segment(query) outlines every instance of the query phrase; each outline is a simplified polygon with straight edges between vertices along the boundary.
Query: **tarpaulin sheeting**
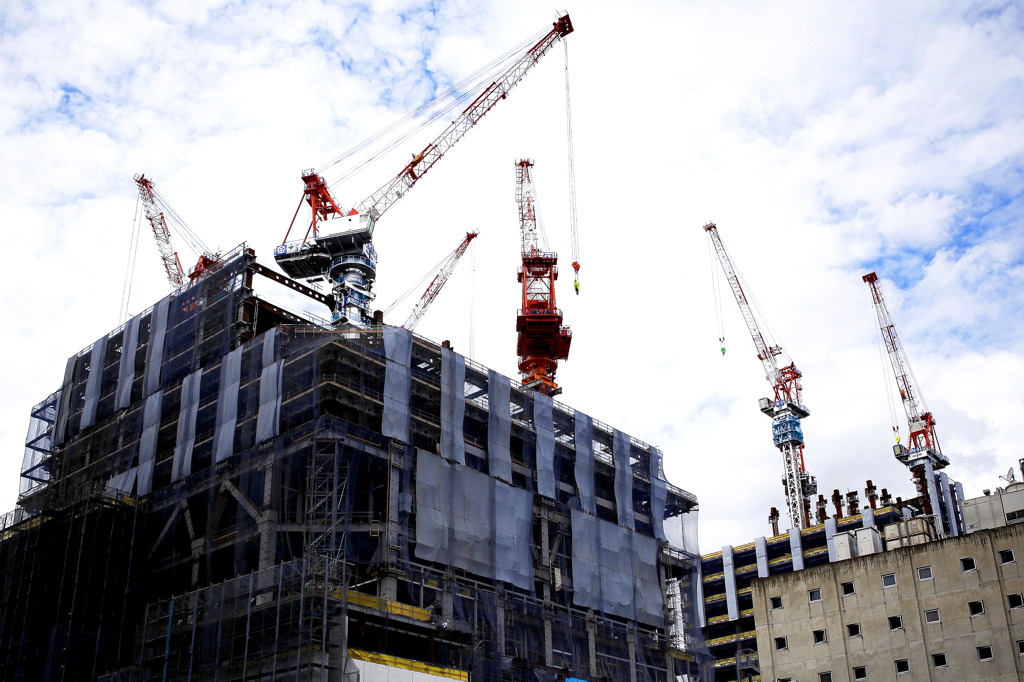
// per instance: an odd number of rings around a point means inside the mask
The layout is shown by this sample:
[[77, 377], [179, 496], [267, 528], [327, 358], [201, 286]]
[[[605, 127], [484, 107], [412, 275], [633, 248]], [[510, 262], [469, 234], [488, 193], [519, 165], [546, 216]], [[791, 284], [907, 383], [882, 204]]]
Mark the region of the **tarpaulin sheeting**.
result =
[[615, 471], [614, 490], [616, 503], [618, 524], [631, 530], [634, 529], [633, 487], [633, 476], [630, 461], [630, 436], [621, 431], [614, 429], [613, 456]]
[[192, 457], [195, 440], [195, 431], [200, 399], [201, 383], [203, 371], [200, 369], [185, 377], [182, 383], [175, 449], [172, 462], [171, 481], [177, 481], [190, 475], [192, 471]]
[[126, 325], [123, 332], [122, 352], [119, 364], [118, 375], [118, 380], [115, 397], [114, 409], [118, 410], [128, 407], [131, 402], [131, 391], [135, 376], [135, 364], [138, 345], [138, 340], [140, 321], [140, 316], [136, 314]]
[[139, 445], [138, 494], [142, 496], [151, 492], [156, 451], [161, 419], [163, 392], [158, 391], [147, 398], [144, 405], [143, 414], [142, 430]]
[[591, 417], [578, 411], [575, 414], [575, 453], [574, 474], [580, 503], [583, 510], [592, 514], [596, 514], [596, 502], [594, 496], [594, 457], [592, 444], [593, 438], [593, 426]]
[[172, 295], [160, 300], [153, 309], [150, 318], [150, 329], [145, 368], [143, 395], [148, 396], [161, 388], [161, 374], [164, 352], [164, 348], [169, 306]]
[[422, 559], [449, 564], [481, 576], [506, 581], [524, 589], [533, 589], [532, 538], [532, 493], [505, 484], [487, 475], [448, 461], [420, 449], [417, 453], [416, 478], [416, 556]]
[[220, 462], [232, 455], [234, 451], [234, 443], [238, 412], [238, 402], [242, 353], [242, 347], [238, 347], [223, 357], [221, 364], [219, 381], [217, 411], [215, 425], [215, 435], [213, 447], [213, 462]]
[[509, 483], [512, 479], [510, 447], [511, 419], [509, 408], [511, 391], [510, 379], [490, 369], [488, 375], [488, 457], [490, 474]]
[[667, 501], [667, 482], [664, 476], [662, 465], [662, 454], [655, 446], [649, 446], [650, 470], [649, 469], [651, 524], [654, 537], [660, 540], [667, 540], [664, 525], [664, 519]]
[[100, 396], [102, 377], [104, 370], [107, 341], [107, 336], [102, 336], [94, 343], [90, 355], [89, 372], [85, 388], [84, 403], [81, 415], [79, 428], [83, 429], [93, 426], [96, 422], [96, 414]]
[[412, 336], [409, 330], [397, 327], [385, 326], [383, 332], [386, 361], [383, 403], [382, 434], [387, 437], [395, 438], [403, 442], [409, 442], [410, 421], [409, 402], [411, 387], [411, 360]]
[[552, 499], [556, 499], [556, 485], [554, 471], [555, 441], [553, 426], [553, 402], [551, 397], [540, 393], [534, 393], [534, 403], [533, 418], [536, 436], [536, 466], [538, 493]]
[[284, 361], [280, 360], [263, 368], [261, 372], [259, 392], [259, 408], [257, 416], [256, 433], [256, 442], [259, 443], [279, 435], [280, 423], [282, 372]]
[[444, 458], [460, 464], [465, 464], [464, 418], [465, 414], [465, 358], [450, 349], [442, 347], [441, 351], [441, 453]]

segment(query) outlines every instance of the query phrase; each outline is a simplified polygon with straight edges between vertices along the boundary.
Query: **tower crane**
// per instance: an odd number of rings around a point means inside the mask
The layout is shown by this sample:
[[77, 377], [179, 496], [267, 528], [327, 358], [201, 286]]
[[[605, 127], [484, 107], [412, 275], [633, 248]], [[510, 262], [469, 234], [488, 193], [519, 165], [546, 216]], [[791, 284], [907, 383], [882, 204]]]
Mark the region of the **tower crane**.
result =
[[522, 385], [548, 395], [557, 395], [560, 391], [555, 381], [558, 360], [567, 359], [572, 338], [570, 329], [562, 324], [562, 312], [556, 307], [555, 282], [558, 276], [557, 253], [542, 251], [539, 246], [535, 194], [532, 176], [533, 161], [528, 159], [516, 160], [516, 198], [518, 206], [522, 248], [522, 264], [518, 271], [518, 280], [522, 285], [522, 306], [517, 315], [517, 351]]
[[[335, 303], [331, 324], [364, 327], [372, 322], [369, 307], [374, 297], [372, 290], [376, 275], [377, 256], [372, 243], [373, 230], [378, 219], [415, 185], [419, 180], [523, 78], [552, 47], [574, 30], [567, 14], [558, 18], [547, 33], [528, 49], [500, 76], [483, 90], [441, 134], [420, 152], [394, 177], [351, 210], [345, 211], [331, 194], [322, 176], [311, 169], [303, 173], [304, 190], [295, 217], [305, 201], [313, 213], [304, 239], [288, 242], [295, 216], [282, 244], [275, 249], [275, 259], [284, 272], [294, 278], [304, 279], [325, 278], [332, 282]], [[319, 225], [329, 219], [342, 220], [343, 229], [321, 237]]]
[[[186, 285], [186, 276], [177, 253], [174, 249], [167, 222], [166, 213], [176, 218], [176, 213], [163, 199], [155, 189], [154, 183], [142, 174], [134, 176], [144, 209], [144, 213], [152, 228], [168, 281], [174, 290]], [[213, 253], [177, 218], [178, 227], [186, 233], [200, 255], [196, 265], [188, 274], [188, 280], [193, 281], [219, 262], [218, 255]]]
[[445, 284], [471, 243], [479, 235], [478, 231], [467, 232], [467, 233], [455, 250], [443, 260], [437, 273], [410, 314], [403, 327], [412, 331], [417, 326], [429, 307]]
[[769, 383], [773, 388], [774, 398], [762, 398], [759, 402], [760, 411], [773, 419], [773, 443], [783, 455], [784, 465], [783, 481], [789, 517], [793, 528], [802, 529], [810, 525], [810, 500], [817, 492], [816, 478], [806, 472], [803, 451], [804, 447], [801, 420], [809, 415], [809, 411], [802, 401], [801, 373], [793, 362], [781, 366], [777, 359], [786, 356], [780, 345], [767, 345], [737, 275], [714, 222], [703, 226], [715, 248], [719, 260], [744, 319]]
[[[942, 453], [935, 430], [935, 419], [928, 409], [914, 381], [909, 361], [897, 335], [894, 323], [884, 298], [877, 274], [873, 271], [861, 278], [870, 288], [873, 306], [893, 370], [907, 419], [909, 431], [908, 447], [902, 444], [898, 436], [893, 448], [896, 459], [909, 468], [922, 498], [923, 510], [925, 514], [939, 513], [942, 506], [934, 473], [948, 465], [949, 459]], [[950, 526], [955, 530], [955, 522]]]

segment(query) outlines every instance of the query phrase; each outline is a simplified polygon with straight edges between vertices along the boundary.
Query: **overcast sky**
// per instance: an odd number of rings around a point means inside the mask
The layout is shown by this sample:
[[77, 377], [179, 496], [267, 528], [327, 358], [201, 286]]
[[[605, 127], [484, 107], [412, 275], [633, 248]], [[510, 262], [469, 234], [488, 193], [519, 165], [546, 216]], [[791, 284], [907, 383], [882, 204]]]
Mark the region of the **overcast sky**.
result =
[[[914, 495], [908, 473], [891, 455], [893, 418], [907, 432], [862, 275], [876, 269], [950, 464], [945, 471], [975, 497], [1024, 457], [1024, 336], [1021, 332], [1024, 180], [1024, 17], [1019, 3], [637, 1], [633, 3], [589, 1], [569, 10], [576, 30], [567, 40], [575, 149], [582, 294], [571, 293], [564, 89], [565, 56], [559, 46], [378, 224], [378, 307], [385, 308], [451, 250], [469, 228], [482, 233], [418, 331], [514, 377], [519, 240], [514, 193], [514, 160], [532, 157], [547, 233], [564, 262], [559, 301], [574, 335], [570, 359], [559, 370], [563, 401], [664, 450], [669, 479], [701, 500], [700, 546], [706, 552], [768, 534], [768, 508], [783, 509], [782, 462], [756, 401], [770, 391], [734, 301], [721, 290], [726, 355], [720, 353], [712, 259], [702, 225], [712, 220], [781, 345], [804, 373], [806, 461], [822, 492], [863, 490], [866, 478], [904, 498]], [[9, 240], [0, 300], [5, 325], [0, 383], [0, 509], [14, 509], [29, 408], [59, 387], [66, 358], [119, 324], [136, 209], [134, 174], [143, 172], [210, 247], [226, 250], [245, 240], [268, 265], [301, 196], [300, 171], [320, 166], [556, 19], [556, 9], [544, 3], [422, 2], [66, 2], [13, 0], [0, 6], [0, 214]], [[169, 291], [154, 241], [143, 225], [127, 308], [137, 314]], [[335, 188], [342, 205], [354, 205], [392, 176], [439, 131], [427, 129], [388, 159]], [[414, 300], [390, 316], [401, 325]]]

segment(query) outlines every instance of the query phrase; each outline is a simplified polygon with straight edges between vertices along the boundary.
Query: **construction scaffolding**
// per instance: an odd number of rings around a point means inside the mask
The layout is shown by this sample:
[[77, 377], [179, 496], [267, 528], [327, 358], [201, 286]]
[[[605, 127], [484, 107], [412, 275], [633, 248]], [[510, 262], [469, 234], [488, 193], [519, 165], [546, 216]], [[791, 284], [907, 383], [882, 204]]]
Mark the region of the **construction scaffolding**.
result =
[[661, 451], [399, 327], [337, 332], [265, 301], [253, 292], [253, 275], [265, 274], [314, 299], [316, 292], [262, 270], [251, 252], [241, 247], [215, 271], [170, 296], [69, 359], [62, 387], [32, 411], [19, 509], [4, 519], [0, 547], [4, 604], [0, 608], [0, 661], [3, 680], [384, 680], [389, 670], [406, 669], [411, 679], [649, 681], [705, 679], [711, 669], [699, 629], [699, 560], [694, 541], [697, 500], [665, 480]]

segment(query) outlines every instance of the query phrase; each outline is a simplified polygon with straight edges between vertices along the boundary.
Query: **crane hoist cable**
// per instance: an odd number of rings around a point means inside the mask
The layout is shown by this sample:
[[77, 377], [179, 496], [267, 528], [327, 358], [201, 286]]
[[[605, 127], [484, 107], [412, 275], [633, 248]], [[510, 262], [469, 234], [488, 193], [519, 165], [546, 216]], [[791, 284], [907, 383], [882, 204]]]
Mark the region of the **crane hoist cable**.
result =
[[580, 268], [576, 196], [575, 181], [575, 169], [570, 89], [568, 42], [563, 42], [564, 51], [565, 93], [565, 107], [566, 111], [569, 193], [571, 248], [572, 266], [574, 270], [574, 290], [577, 296], [580, 292], [579, 272]]

